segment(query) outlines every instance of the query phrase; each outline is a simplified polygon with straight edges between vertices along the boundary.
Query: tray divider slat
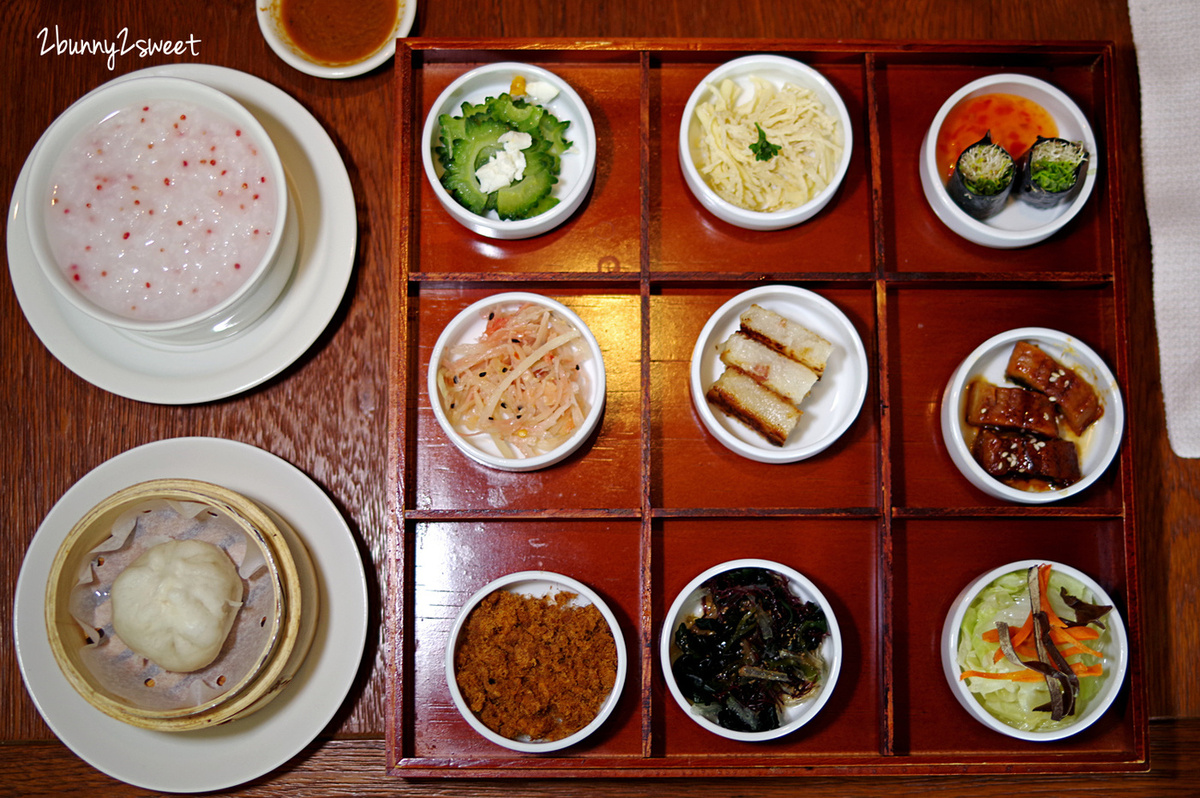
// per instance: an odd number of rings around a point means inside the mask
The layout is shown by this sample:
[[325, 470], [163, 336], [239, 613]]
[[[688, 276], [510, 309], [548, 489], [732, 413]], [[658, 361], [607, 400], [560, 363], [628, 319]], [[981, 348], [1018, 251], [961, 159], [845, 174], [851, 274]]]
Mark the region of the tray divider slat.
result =
[[653, 756], [653, 717], [652, 698], [653, 654], [652, 529], [651, 413], [650, 392], [650, 189], [650, 53], [643, 51], [639, 54], [640, 128], [639, 135], [640, 183], [639, 190], [640, 238], [639, 244], [640, 344], [640, 443], [641, 447], [640, 496], [641, 517], [639, 562], [641, 587], [639, 636], [642, 757], [649, 759]]
[[887, 247], [883, 191], [883, 170], [876, 54], [865, 53], [863, 77], [864, 81], [871, 222], [872, 260], [876, 275], [875, 288], [875, 306], [877, 401], [880, 427], [876, 466], [880, 513], [878, 531], [879, 573], [877, 578], [876, 609], [879, 618], [876, 641], [879, 647], [880, 755], [893, 757], [896, 751], [895, 674], [892, 635], [894, 616], [892, 609], [893, 582], [892, 497], [892, 461], [889, 401], [890, 377], [888, 350], [887, 283]]

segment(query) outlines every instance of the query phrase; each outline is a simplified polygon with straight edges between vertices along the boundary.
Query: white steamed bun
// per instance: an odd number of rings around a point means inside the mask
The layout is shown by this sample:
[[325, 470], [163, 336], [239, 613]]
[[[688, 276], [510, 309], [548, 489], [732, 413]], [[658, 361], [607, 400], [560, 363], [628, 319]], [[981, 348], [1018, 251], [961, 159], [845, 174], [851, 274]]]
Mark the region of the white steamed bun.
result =
[[113, 582], [111, 593], [114, 632], [135, 652], [168, 671], [189, 672], [201, 669], [215, 660], [232, 627], [242, 599], [243, 586], [234, 564], [224, 551], [211, 543], [190, 539], [169, 541], [153, 546], [122, 571]]

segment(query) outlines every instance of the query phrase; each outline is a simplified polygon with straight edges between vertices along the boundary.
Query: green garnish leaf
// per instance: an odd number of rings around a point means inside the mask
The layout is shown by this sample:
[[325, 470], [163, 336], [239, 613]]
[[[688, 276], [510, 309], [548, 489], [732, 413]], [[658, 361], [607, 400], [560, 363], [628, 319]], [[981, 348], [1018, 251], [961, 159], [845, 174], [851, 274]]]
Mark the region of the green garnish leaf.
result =
[[768, 161], [777, 154], [781, 148], [781, 145], [773, 144], [768, 141], [765, 133], [760, 124], [756, 122], [755, 126], [758, 132], [758, 140], [749, 147], [755, 155], [756, 160], [761, 161]]

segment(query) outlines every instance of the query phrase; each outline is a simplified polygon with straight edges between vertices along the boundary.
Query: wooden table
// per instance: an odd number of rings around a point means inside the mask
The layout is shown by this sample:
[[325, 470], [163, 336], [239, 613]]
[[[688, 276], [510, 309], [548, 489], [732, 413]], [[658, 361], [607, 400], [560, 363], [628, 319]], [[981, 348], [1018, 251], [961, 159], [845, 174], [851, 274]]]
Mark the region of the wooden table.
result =
[[[20, 167], [43, 129], [75, 98], [116, 75], [157, 64], [192, 61], [227, 66], [262, 77], [297, 98], [327, 128], [346, 163], [358, 205], [358, 253], [349, 290], [332, 321], [313, 347], [279, 376], [237, 397], [194, 406], [160, 406], [128, 400], [94, 387], [63, 367], [36, 338], [7, 283], [0, 297], [4, 374], [3, 481], [8, 545], [0, 556], [3, 627], [11, 630], [13, 591], [26, 546], [50, 507], [73, 483], [98, 464], [141, 443], [193, 434], [245, 441], [289, 460], [323, 487], [343, 512], [375, 574], [370, 581], [372, 627], [360, 673], [338, 716], [306, 750], [285, 766], [236, 791], [240, 794], [500, 794], [630, 794], [647, 790], [643, 783], [614, 780], [560, 782], [406, 781], [386, 775], [383, 609], [387, 526], [386, 469], [389, 279], [393, 249], [393, 71], [390, 65], [358, 79], [328, 82], [295, 72], [272, 54], [259, 35], [251, 1], [199, 4], [128, 0], [80, 5], [62, 0], [21, 0], [7, 6], [0, 22], [5, 59], [2, 169], [4, 196], [10, 196]], [[1200, 787], [1194, 756], [1200, 749], [1200, 678], [1190, 654], [1200, 642], [1194, 574], [1200, 566], [1200, 461], [1176, 458], [1167, 444], [1157, 364], [1148, 230], [1142, 194], [1137, 73], [1127, 8], [1109, 0], [944, 3], [915, 0], [857, 4], [663, 2], [555, 3], [531, 0], [486, 5], [448, 0], [420, 5], [413, 35], [428, 37], [704, 37], [923, 40], [1110, 40], [1115, 41], [1120, 138], [1132, 147], [1121, 155], [1125, 240], [1130, 273], [1131, 377], [1126, 389], [1138, 493], [1137, 502], [1152, 768], [1148, 774], [1117, 776], [884, 778], [655, 783], [653, 790], [677, 796], [697, 789], [775, 794], [866, 795], [888, 791], [954, 794], [967, 790], [1045, 795], [1089, 789], [1143, 795], [1194, 794]], [[40, 718], [21, 681], [11, 633], [0, 636], [0, 792], [25, 795], [75, 789], [130, 795], [140, 792], [92, 769], [59, 743]], [[62, 38], [114, 40], [127, 26], [130, 39], [199, 39], [198, 56], [116, 56], [111, 72], [103, 56], [43, 54], [43, 35], [53, 43], [56, 25]]]

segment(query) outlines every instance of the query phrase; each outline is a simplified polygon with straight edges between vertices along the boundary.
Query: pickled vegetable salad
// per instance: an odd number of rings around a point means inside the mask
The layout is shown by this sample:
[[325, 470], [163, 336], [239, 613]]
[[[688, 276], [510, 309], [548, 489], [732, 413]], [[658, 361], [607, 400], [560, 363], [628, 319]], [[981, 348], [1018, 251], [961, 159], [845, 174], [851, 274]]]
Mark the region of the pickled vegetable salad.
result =
[[492, 312], [480, 340], [456, 345], [443, 357], [438, 370], [438, 389], [447, 418], [458, 432], [465, 435], [484, 434], [491, 438], [501, 455], [507, 458], [532, 457], [555, 449], [583, 424], [586, 414], [587, 377], [580, 364], [588, 357], [587, 350], [580, 345], [581, 333], [550, 309], [534, 304], [524, 304], [514, 312]]
[[[1027, 571], [1018, 571], [1002, 576], [983, 589], [965, 613], [960, 631], [957, 663], [968, 687], [991, 714], [1019, 730], [1050, 731], [1072, 724], [1087, 704], [1098, 694], [1104, 678], [1104, 648], [1111, 640], [1102, 619], [1111, 607], [1091, 604], [1092, 594], [1082, 583], [1043, 564]], [[1040, 613], [1030, 613], [1031, 599], [1039, 599]]]

